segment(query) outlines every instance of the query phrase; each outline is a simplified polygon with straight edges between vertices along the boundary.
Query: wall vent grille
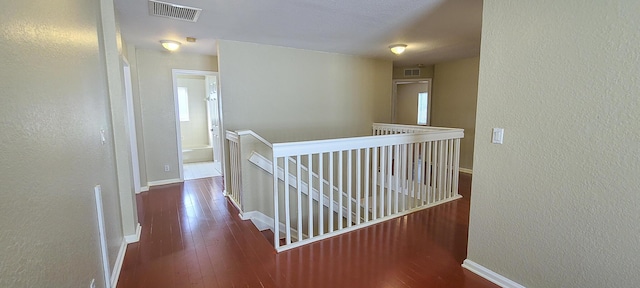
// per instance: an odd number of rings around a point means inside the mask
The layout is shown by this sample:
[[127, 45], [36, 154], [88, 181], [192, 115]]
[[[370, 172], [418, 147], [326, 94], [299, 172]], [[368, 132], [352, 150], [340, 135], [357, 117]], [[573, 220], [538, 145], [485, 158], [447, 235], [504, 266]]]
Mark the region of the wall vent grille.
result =
[[198, 19], [202, 10], [202, 9], [158, 1], [153, 0], [149, 0], [149, 14], [153, 16], [165, 17], [168, 18], [187, 21], [192, 22], [196, 22]]
[[409, 69], [404, 69], [404, 76], [420, 76], [420, 69], [418, 68], [413, 68]]

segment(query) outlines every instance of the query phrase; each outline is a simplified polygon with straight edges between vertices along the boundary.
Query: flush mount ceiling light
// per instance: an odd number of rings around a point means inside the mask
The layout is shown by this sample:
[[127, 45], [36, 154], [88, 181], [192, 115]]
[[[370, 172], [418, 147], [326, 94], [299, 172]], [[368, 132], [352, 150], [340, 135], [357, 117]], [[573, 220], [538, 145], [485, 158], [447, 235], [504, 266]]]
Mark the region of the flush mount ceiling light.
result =
[[402, 54], [405, 50], [407, 46], [406, 44], [395, 44], [390, 46], [389, 47], [389, 48], [393, 54], [399, 55]]
[[163, 47], [169, 51], [175, 51], [179, 49], [181, 44], [180, 42], [171, 40], [161, 40], [160, 42]]

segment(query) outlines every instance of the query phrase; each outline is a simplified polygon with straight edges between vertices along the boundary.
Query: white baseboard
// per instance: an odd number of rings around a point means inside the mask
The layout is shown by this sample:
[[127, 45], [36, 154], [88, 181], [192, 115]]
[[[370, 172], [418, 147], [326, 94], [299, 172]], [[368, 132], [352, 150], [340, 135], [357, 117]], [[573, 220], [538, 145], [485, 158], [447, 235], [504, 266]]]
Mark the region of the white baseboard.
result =
[[126, 244], [134, 243], [138, 242], [140, 239], [141, 231], [142, 227], [141, 227], [140, 223], [137, 223], [136, 229], [136, 233], [131, 235], [126, 235], [125, 237], [125, 241], [128, 243]]
[[462, 267], [492, 282], [501, 287], [506, 288], [525, 288], [525, 287], [487, 268], [483, 266], [468, 259], [465, 259], [462, 265]]
[[[248, 212], [244, 212], [239, 215], [242, 220], [250, 220], [259, 231], [263, 231], [268, 229], [274, 232], [274, 219], [258, 211], [250, 211]], [[279, 223], [280, 238], [285, 237], [284, 231], [286, 231], [286, 227], [284, 223]], [[291, 238], [294, 242], [298, 240], [297, 234], [298, 234], [297, 229], [291, 228]], [[306, 233], [302, 233], [304, 238], [308, 238], [308, 235]]]
[[149, 186], [144, 186], [142, 187], [141, 187], [139, 192], [137, 193], [145, 192], [149, 191]]
[[242, 220], [251, 220], [254, 225], [260, 231], [269, 230], [267, 229], [273, 230], [273, 219], [260, 212], [256, 211], [252, 211], [248, 212], [240, 213], [239, 215]]
[[148, 187], [163, 185], [179, 183], [181, 183], [184, 181], [176, 177], [176, 179], [169, 179], [165, 180], [153, 181], [148, 182]]
[[473, 174], [473, 170], [472, 169], [464, 168], [460, 167], [459, 170], [462, 173], [469, 174]]
[[126, 251], [127, 243], [125, 239], [123, 239], [112, 271], [111, 276], [110, 282], [111, 284], [111, 288], [113, 288], [117, 287], [117, 284], [121, 270]]

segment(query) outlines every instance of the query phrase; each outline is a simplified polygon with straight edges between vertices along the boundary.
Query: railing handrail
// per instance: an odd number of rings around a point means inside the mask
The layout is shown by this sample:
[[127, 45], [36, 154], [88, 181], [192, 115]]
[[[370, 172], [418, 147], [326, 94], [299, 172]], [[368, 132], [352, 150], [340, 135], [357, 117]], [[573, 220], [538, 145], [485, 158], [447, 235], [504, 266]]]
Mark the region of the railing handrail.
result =
[[446, 130], [457, 129], [459, 128], [439, 127], [434, 126], [416, 125], [397, 124], [383, 123], [373, 123], [372, 125], [373, 129], [381, 127], [390, 128], [402, 128], [418, 130], [433, 131], [439, 131]]
[[259, 135], [252, 130], [240, 130], [235, 132], [240, 136], [245, 135], [250, 135], [254, 137], [266, 145], [270, 147], [273, 147], [272, 143], [268, 141], [264, 138]]
[[464, 138], [464, 130], [455, 128], [443, 128], [438, 131], [404, 134], [381, 135], [344, 138], [320, 140], [282, 143], [273, 143], [273, 157], [281, 157], [286, 156], [328, 152], [344, 150], [362, 149], [369, 147], [377, 147], [409, 143], [435, 141], [449, 139]]

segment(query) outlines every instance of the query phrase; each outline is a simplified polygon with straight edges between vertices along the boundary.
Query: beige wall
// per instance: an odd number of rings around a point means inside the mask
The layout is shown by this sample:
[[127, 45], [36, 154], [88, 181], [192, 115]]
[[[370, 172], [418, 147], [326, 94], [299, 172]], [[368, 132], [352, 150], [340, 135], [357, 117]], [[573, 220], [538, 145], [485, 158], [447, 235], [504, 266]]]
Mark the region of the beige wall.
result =
[[473, 160], [476, 114], [476, 107], [478, 87], [478, 79], [479, 57], [463, 59], [437, 64], [435, 65], [432, 92], [433, 96], [431, 100], [431, 126], [463, 128], [466, 136], [461, 140], [460, 168], [473, 169]]
[[272, 142], [364, 135], [371, 135], [371, 122], [390, 122], [391, 80], [392, 67], [390, 61], [375, 60], [351, 56], [272, 46], [229, 41], [219, 41], [218, 50], [220, 70], [220, 83], [225, 130], [251, 129]]
[[[485, 0], [484, 4], [475, 150], [473, 186], [471, 205], [468, 258], [527, 287], [637, 287], [640, 282], [640, 241], [640, 200], [638, 176], [640, 172], [640, 77], [640, 21], [638, 17], [640, 3], [636, 1], [524, 1], [512, 2]], [[504, 145], [490, 144], [491, 127], [505, 127]]]
[[[172, 76], [172, 69], [212, 71], [217, 71], [217, 58], [212, 56], [189, 54], [179, 52], [175, 53], [142, 49], [136, 49], [140, 102], [144, 140], [144, 148], [147, 177], [148, 182], [157, 181], [179, 179], [177, 136]], [[165, 163], [171, 166], [171, 171], [165, 173], [164, 168]]]
[[431, 65], [420, 68], [420, 76], [404, 76], [404, 70], [407, 69], [413, 69], [418, 68], [414, 66], [410, 67], [393, 67], [393, 79], [402, 79], [423, 78], [432, 78], [434, 74], [434, 65]]
[[186, 87], [188, 90], [189, 110], [190, 120], [181, 122], [182, 149], [194, 147], [201, 147], [209, 145], [209, 136], [207, 122], [207, 111], [205, 97], [205, 76], [183, 75], [177, 78], [178, 87]]
[[[0, 72], [1, 101], [0, 112], [0, 198], [0, 287], [87, 287], [93, 277], [100, 288], [103, 282], [96, 211], [93, 189], [96, 184], [102, 185], [109, 248], [120, 244], [123, 238], [121, 223], [115, 158], [106, 78], [105, 55], [99, 41], [100, 5], [95, 1], [60, 0], [54, 1], [7, 1], [0, 10], [0, 61], [2, 65]], [[103, 146], [100, 140], [100, 129], [107, 130], [107, 141]], [[110, 258], [114, 259], [113, 251], [109, 249]]]
[[[428, 92], [429, 84], [424, 83], [413, 83], [409, 84], [398, 84], [396, 90], [396, 103], [395, 107], [396, 111], [396, 123], [400, 124], [415, 125], [417, 124], [418, 107], [418, 93], [424, 92]], [[432, 95], [428, 95], [429, 98]]]

